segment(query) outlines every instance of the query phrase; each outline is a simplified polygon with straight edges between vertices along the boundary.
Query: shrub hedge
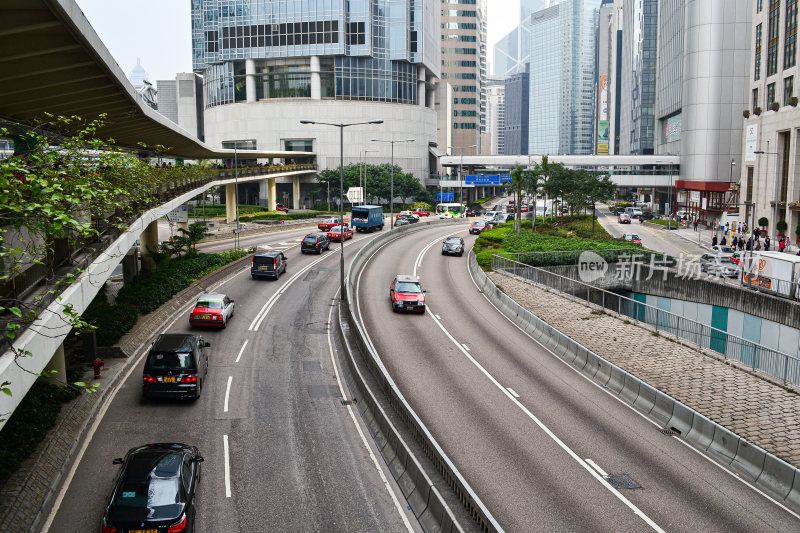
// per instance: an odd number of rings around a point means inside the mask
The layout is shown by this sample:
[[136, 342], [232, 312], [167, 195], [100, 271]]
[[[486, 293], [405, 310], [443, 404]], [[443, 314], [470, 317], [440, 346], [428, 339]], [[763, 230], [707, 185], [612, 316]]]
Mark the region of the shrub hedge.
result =
[[245, 216], [240, 216], [240, 220], [244, 221], [265, 220], [295, 220], [315, 218], [319, 215], [323, 215], [327, 212], [316, 211], [296, 212], [285, 213], [278, 211], [264, 211]]
[[0, 485], [4, 484], [7, 480], [19, 467], [22, 462], [33, 452], [49, 430], [54, 426], [58, 415], [64, 403], [69, 401], [81, 394], [75, 387], [63, 387], [39, 380], [32, 387], [15, 411], [10, 417], [0, 433]]

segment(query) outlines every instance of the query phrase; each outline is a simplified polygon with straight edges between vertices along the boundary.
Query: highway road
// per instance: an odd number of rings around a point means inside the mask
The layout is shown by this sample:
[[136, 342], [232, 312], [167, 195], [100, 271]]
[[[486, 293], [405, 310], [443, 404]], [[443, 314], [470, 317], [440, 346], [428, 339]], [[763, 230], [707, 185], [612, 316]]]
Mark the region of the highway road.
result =
[[[340, 388], [334, 354], [341, 350], [329, 328], [334, 299], [339, 288], [338, 247], [320, 255], [301, 255], [298, 242], [307, 229], [242, 238], [242, 245], [285, 250], [289, 269], [278, 281], [252, 280], [247, 265], [214, 289], [227, 294], [236, 301], [235, 315], [224, 331], [193, 330], [211, 343], [210, 368], [200, 400], [193, 402], [163, 402], [141, 400], [142, 358], [138, 353], [123, 384], [107, 408], [57, 506], [49, 532], [97, 532], [117, 468], [111, 459], [123, 456], [130, 447], [152, 442], [180, 442], [197, 445], [205, 459], [198, 494], [198, 532], [309, 531], [420, 531], [355, 410], [341, 401], [351, 395]], [[188, 332], [188, 308], [164, 327], [164, 332]], [[358, 235], [344, 247], [347, 255], [374, 236]]]
[[[798, 517], [678, 438], [659, 432], [660, 427], [552, 355], [502, 316], [477, 289], [467, 268], [467, 257], [440, 256], [441, 241], [449, 234], [461, 235], [471, 245], [465, 225], [426, 229], [387, 243], [369, 260], [357, 281], [355, 307], [381, 360], [409, 402], [501, 525], [508, 531], [799, 531]], [[394, 273], [419, 275], [430, 307], [424, 315], [395, 314], [390, 309], [388, 285]], [[615, 488], [610, 481], [633, 484], [636, 488]]]

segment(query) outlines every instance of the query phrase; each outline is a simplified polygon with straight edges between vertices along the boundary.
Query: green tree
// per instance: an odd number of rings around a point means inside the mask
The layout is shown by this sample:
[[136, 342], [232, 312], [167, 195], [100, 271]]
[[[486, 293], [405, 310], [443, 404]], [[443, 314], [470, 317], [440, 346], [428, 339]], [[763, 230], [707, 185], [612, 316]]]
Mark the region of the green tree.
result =
[[576, 171], [577, 175], [577, 181], [581, 184], [581, 188], [585, 194], [587, 201], [591, 204], [592, 210], [592, 232], [594, 235], [596, 222], [596, 203], [608, 201], [613, 198], [616, 190], [616, 184], [606, 175], [596, 175], [581, 169]]

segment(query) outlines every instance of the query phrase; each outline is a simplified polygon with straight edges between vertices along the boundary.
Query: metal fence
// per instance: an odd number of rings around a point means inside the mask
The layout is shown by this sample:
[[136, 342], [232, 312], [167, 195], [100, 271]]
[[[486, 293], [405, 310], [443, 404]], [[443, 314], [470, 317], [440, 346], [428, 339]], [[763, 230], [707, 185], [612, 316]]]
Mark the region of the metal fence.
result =
[[738, 361], [762, 372], [783, 380], [784, 384], [790, 383], [796, 385], [800, 384], [800, 357], [786, 354], [690, 319], [685, 318], [670, 312], [601, 288], [502, 256], [493, 255], [491, 266], [494, 271], [513, 275], [576, 297], [599, 306], [604, 309], [633, 318], [633, 322], [642, 322], [655, 327], [656, 331], [672, 334], [704, 348], [710, 349], [722, 354], [725, 360], [730, 359]]

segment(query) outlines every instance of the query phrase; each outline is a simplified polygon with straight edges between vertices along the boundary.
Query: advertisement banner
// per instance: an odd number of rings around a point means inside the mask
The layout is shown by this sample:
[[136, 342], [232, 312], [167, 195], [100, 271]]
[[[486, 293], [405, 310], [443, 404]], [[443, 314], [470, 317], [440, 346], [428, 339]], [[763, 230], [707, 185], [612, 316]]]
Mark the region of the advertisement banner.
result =
[[757, 150], [758, 132], [758, 124], [751, 124], [746, 127], [746, 135], [745, 140], [746, 144], [745, 149], [745, 155], [744, 160], [748, 162], [754, 162], [756, 159], [755, 151]]
[[682, 116], [679, 112], [677, 115], [673, 115], [662, 122], [663, 126], [663, 131], [662, 133], [664, 142], [672, 142], [681, 140], [682, 122]]
[[609, 120], [600, 120], [598, 124], [598, 146], [597, 155], [608, 155], [609, 126]]

